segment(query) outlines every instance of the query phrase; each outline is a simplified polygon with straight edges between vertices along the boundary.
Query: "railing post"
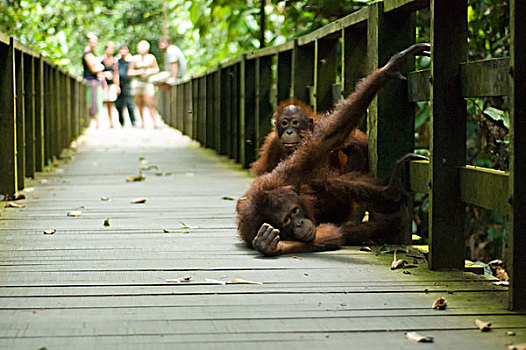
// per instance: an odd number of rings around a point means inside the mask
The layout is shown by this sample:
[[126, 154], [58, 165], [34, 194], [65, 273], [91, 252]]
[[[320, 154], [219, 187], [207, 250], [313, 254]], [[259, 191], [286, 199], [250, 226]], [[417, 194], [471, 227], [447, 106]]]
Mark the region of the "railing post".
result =
[[277, 65], [277, 103], [279, 103], [290, 98], [292, 91], [292, 50], [285, 50], [287, 51], [278, 52]]
[[24, 73], [24, 53], [20, 50], [15, 50], [15, 73], [16, 89], [15, 87], [16, 95], [16, 140], [17, 176], [17, 190], [21, 190], [24, 188], [25, 180], [25, 161], [26, 155], [25, 132], [25, 100]]
[[510, 134], [511, 138], [510, 149], [510, 198], [511, 214], [509, 218], [510, 228], [509, 268], [510, 276], [509, 305], [512, 310], [526, 310], [526, 304], [526, 218], [525, 214], [526, 206], [526, 185], [523, 177], [526, 170], [526, 82], [526, 2], [517, 0], [510, 0], [510, 31], [511, 35], [510, 54]]
[[214, 149], [215, 145], [215, 119], [216, 117], [214, 113], [215, 112], [214, 103], [214, 80], [215, 78], [213, 73], [208, 73], [205, 77], [205, 83], [206, 95], [207, 97], [205, 102], [206, 106], [206, 147]]
[[272, 128], [271, 122], [273, 111], [273, 107], [271, 103], [272, 75], [272, 56], [264, 56], [256, 58], [256, 77], [255, 81], [256, 85], [255, 111], [255, 115], [257, 119], [256, 124], [256, 134], [255, 157], [257, 152], [263, 144], [265, 138]]
[[221, 103], [220, 107], [221, 123], [220, 127], [221, 129], [221, 144], [220, 153], [231, 157], [232, 152], [231, 147], [232, 129], [231, 131], [232, 123], [232, 85], [232, 66], [221, 68], [220, 75], [220, 95]]
[[213, 83], [213, 97], [214, 101], [213, 105], [214, 123], [214, 149], [219, 153], [221, 153], [221, 138], [225, 136], [222, 132], [222, 125], [224, 116], [221, 115], [221, 106], [222, 102], [220, 94], [221, 92], [221, 73], [221, 67], [217, 67], [213, 74], [214, 78]]
[[16, 123], [15, 78], [14, 45], [14, 41], [12, 37], [5, 40], [10, 42], [8, 44], [0, 41], [0, 57], [4, 57], [0, 61], [0, 75], [3, 77], [0, 80], [0, 96], [2, 100], [2, 106], [0, 110], [0, 141], [0, 169], [3, 169], [0, 173], [0, 193], [10, 195], [14, 194], [18, 189], [17, 176], [16, 145]]
[[315, 91], [314, 96], [315, 97], [314, 110], [317, 113], [325, 112], [332, 109], [334, 105], [332, 93], [332, 85], [336, 82], [337, 68], [337, 61], [338, 57], [337, 53], [338, 47], [338, 38], [324, 38], [315, 40], [314, 78], [314, 87]]
[[43, 171], [45, 163], [44, 138], [44, 63], [41, 55], [35, 59], [35, 79], [34, 83], [35, 89], [35, 131], [34, 129], [35, 137], [35, 171]]
[[241, 71], [240, 75], [241, 87], [240, 114], [239, 124], [240, 136], [239, 134], [240, 162], [244, 168], [248, 168], [251, 163], [255, 160], [256, 150], [256, 113], [255, 109], [256, 91], [255, 85], [256, 71], [256, 67], [255, 60], [244, 57], [241, 63]]
[[310, 99], [308, 87], [314, 85], [314, 44], [308, 44], [301, 46], [299, 45], [297, 40], [295, 40], [292, 56], [292, 89], [291, 96], [306, 103], [310, 103]]
[[461, 93], [460, 84], [460, 63], [465, 62], [467, 58], [467, 1], [449, 0], [432, 0], [430, 5], [431, 13], [431, 42], [432, 50], [430, 92], [431, 126], [430, 141], [431, 156], [430, 163], [430, 195], [429, 199], [430, 269], [463, 268], [465, 240], [463, 230], [465, 223], [465, 205], [461, 199], [459, 168], [466, 164], [466, 103]]
[[[380, 91], [369, 107], [368, 124], [370, 168], [371, 172], [382, 178], [388, 176], [392, 166], [397, 159], [404, 154], [414, 150], [414, 106], [409, 102], [406, 82], [398, 79], [391, 79]], [[391, 55], [413, 44], [416, 36], [413, 15], [409, 14], [389, 13], [384, 14], [384, 5], [381, 1], [370, 5], [369, 10], [367, 47], [368, 46], [369, 73], [386, 64]], [[413, 69], [414, 64], [410, 62], [404, 67], [403, 72]]]
[[192, 131], [193, 129], [192, 125], [193, 115], [193, 107], [192, 100], [193, 102], [192, 91], [192, 80], [190, 80], [185, 83], [184, 94], [185, 94], [184, 99], [185, 108], [184, 113], [185, 111], [184, 118], [184, 134], [189, 136], [192, 135]]
[[198, 101], [199, 103], [199, 94], [198, 83], [199, 79], [198, 78], [194, 78], [190, 81], [192, 81], [192, 87], [191, 85], [192, 93], [192, 117], [191, 124], [192, 126], [190, 135], [193, 140], [198, 140], [198, 124], [199, 106]]
[[25, 102], [24, 110], [25, 116], [25, 122], [26, 160], [25, 168], [27, 177], [34, 177], [35, 171], [35, 96], [35, 68], [34, 64], [35, 58], [31, 55], [24, 55], [24, 85], [26, 93], [24, 102]]

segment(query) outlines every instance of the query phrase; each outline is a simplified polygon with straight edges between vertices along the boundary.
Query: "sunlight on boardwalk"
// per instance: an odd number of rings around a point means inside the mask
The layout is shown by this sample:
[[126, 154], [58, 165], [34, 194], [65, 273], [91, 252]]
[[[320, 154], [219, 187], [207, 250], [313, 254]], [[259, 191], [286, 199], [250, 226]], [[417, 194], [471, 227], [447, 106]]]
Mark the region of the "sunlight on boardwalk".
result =
[[[430, 273], [425, 266], [413, 269], [410, 274], [389, 270], [391, 256], [378, 256], [353, 248], [332, 252], [275, 258], [262, 258], [239, 243], [235, 228], [235, 202], [249, 186], [251, 178], [231, 162], [202, 149], [174, 129], [104, 128], [100, 130], [89, 129], [60, 167], [38, 175], [26, 187], [25, 209], [2, 208], [0, 224], [0, 349], [181, 349], [234, 348], [348, 349], [423, 348], [421, 344], [412, 343], [404, 338], [404, 332], [413, 330], [435, 337], [435, 344], [424, 344], [427, 349], [499, 349], [508, 343], [526, 341], [525, 318], [506, 311], [505, 290], [471, 274], [454, 273], [450, 274]], [[483, 318], [493, 322], [495, 330], [485, 335], [474, 328], [474, 318]], [[430, 306], [438, 296], [446, 296], [450, 306], [446, 311], [433, 311]], [[233, 284], [235, 278], [264, 283], [260, 285]], [[127, 182], [127, 178], [142, 173], [145, 181]], [[190, 276], [190, 281], [178, 283], [167, 280]], [[512, 339], [504, 334], [511, 329], [518, 335]], [[78, 217], [66, 216], [69, 211], [81, 211]], [[45, 229], [56, 229], [53, 235], [42, 234]], [[130, 203], [137, 198], [147, 200], [141, 204]]]

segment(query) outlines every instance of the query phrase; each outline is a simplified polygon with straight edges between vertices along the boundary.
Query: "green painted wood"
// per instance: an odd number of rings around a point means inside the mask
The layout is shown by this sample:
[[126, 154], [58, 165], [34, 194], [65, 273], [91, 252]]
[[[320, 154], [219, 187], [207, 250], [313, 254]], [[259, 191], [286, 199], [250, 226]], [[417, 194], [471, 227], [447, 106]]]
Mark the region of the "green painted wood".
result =
[[25, 127], [25, 139], [26, 143], [25, 152], [25, 164], [26, 176], [33, 177], [35, 173], [35, 68], [34, 64], [35, 58], [30, 55], [24, 55], [24, 85], [26, 93], [25, 94], [24, 105]]
[[207, 139], [208, 135], [207, 128], [209, 120], [207, 110], [207, 76], [205, 75], [198, 79], [199, 97], [199, 112], [198, 116], [199, 122], [199, 128], [198, 132], [199, 136], [198, 140], [204, 148], [208, 143]]
[[283, 101], [288, 99], [291, 97], [292, 81], [292, 50], [289, 50], [278, 53], [277, 58], [277, 102], [278, 104]]
[[409, 101], [413, 102], [424, 101], [429, 101], [430, 70], [426, 68], [426, 70], [417, 71], [408, 73], [407, 77], [408, 87], [408, 95]]
[[308, 87], [314, 84], [314, 61], [315, 57], [314, 48], [315, 50], [314, 44], [310, 44], [302, 46], [298, 45], [296, 40], [292, 55], [292, 97], [300, 100], [306, 103], [310, 103]]
[[525, 84], [526, 78], [526, 68], [524, 64], [526, 57], [526, 24], [524, 20], [526, 13], [526, 5], [523, 1], [511, 0], [510, 5], [510, 31], [511, 35], [510, 56], [510, 96], [509, 100], [510, 112], [510, 134], [511, 138], [510, 147], [510, 182], [509, 186], [510, 192], [511, 215], [509, 216], [510, 224], [510, 250], [509, 263], [511, 284], [509, 305], [511, 309], [517, 310], [519, 309], [526, 310], [526, 258], [523, 250], [526, 245], [526, 224], [524, 214], [526, 202], [526, 186], [523, 178], [526, 168], [526, 138], [522, 136], [526, 131], [526, 88]]
[[267, 56], [256, 59], [255, 75], [256, 91], [255, 101], [256, 127], [256, 135], [255, 139], [256, 143], [254, 152], [257, 152], [263, 144], [266, 136], [272, 131], [272, 117], [274, 108], [271, 102], [271, 95], [273, 82], [272, 63], [272, 57]]
[[486, 168], [471, 166], [460, 167], [460, 179], [461, 197], [464, 202], [476, 205], [502, 213], [509, 213], [508, 192], [509, 174], [505, 172]]
[[339, 43], [338, 39], [328, 39], [327, 38], [315, 40], [314, 79], [314, 84], [315, 98], [314, 109], [316, 113], [322, 113], [331, 110], [334, 105], [333, 101], [332, 86], [336, 81], [337, 71], [337, 59], [339, 59], [338, 55]]
[[509, 94], [509, 84], [508, 79], [509, 65], [510, 63], [509, 58], [498, 58], [466, 63], [461, 64], [460, 68], [462, 92], [462, 96], [467, 97], [492, 96], [503, 96]]
[[409, 13], [413, 13], [419, 10], [429, 7], [430, 1], [428, 0], [384, 0], [384, 12], [388, 12], [392, 11], [400, 14], [403, 13], [407, 14]]
[[409, 190], [413, 192], [424, 193], [429, 193], [429, 161], [411, 161], [409, 167], [410, 176], [409, 177]]
[[[404, 154], [414, 150], [414, 107], [408, 100], [407, 86], [405, 81], [392, 78], [380, 91], [369, 107], [368, 122], [370, 168], [373, 173], [381, 177], [387, 177], [395, 161]], [[406, 48], [414, 43], [415, 35], [414, 16], [394, 13], [383, 14], [383, 2], [373, 3], [369, 8], [370, 14], [368, 25], [368, 52], [369, 72], [385, 64], [392, 54]], [[408, 63], [401, 72], [411, 71], [414, 65], [412, 61]]]
[[198, 79], [194, 78], [193, 80], [192, 78], [192, 107], [192, 127], [191, 129], [192, 131], [190, 135], [193, 140], [197, 140], [198, 130], [199, 107], [198, 100]]
[[432, 49], [430, 98], [431, 102], [431, 159], [429, 168], [431, 181], [431, 187], [429, 200], [430, 264], [431, 269], [460, 268], [464, 267], [464, 205], [460, 197], [459, 167], [465, 165], [466, 159], [466, 104], [461, 95], [459, 63], [467, 61], [467, 6], [465, 2], [451, 1], [431, 1], [431, 43]]
[[184, 102], [185, 106], [184, 125], [184, 134], [190, 137], [193, 133], [193, 118], [194, 120], [192, 97], [192, 91], [193, 81], [190, 80], [183, 85], [185, 85], [184, 90]]
[[215, 109], [214, 105], [215, 101], [214, 92], [215, 85], [214, 80], [214, 73], [210, 73], [205, 77], [206, 101], [206, 147], [214, 149], [216, 140], [215, 139], [215, 127], [216, 123], [215, 118]]
[[16, 127], [17, 123], [16, 119], [15, 80], [15, 59], [14, 42], [12, 38], [8, 41], [8, 44], [4, 43], [0, 44], [0, 57], [6, 58], [0, 61], [0, 73], [3, 77], [0, 81], [0, 95], [4, 104], [0, 110], [0, 141], [0, 147], [2, 150], [0, 153], [0, 168], [2, 169], [0, 177], [0, 192], [11, 195], [15, 193], [18, 187], [17, 178], [17, 163], [16, 159], [17, 141]]
[[233, 93], [232, 108], [232, 132], [231, 145], [232, 153], [231, 158], [235, 160], [240, 164], [241, 156], [240, 144], [238, 141], [241, 136], [241, 109], [243, 101], [242, 95], [242, 67], [243, 63], [240, 62], [232, 67], [232, 89]]
[[17, 190], [21, 190], [24, 188], [26, 173], [25, 166], [26, 168], [26, 150], [25, 109], [25, 98], [24, 73], [24, 55], [20, 50], [15, 50], [15, 77], [16, 121], [16, 142], [17, 182]]
[[[35, 92], [35, 164], [35, 171], [43, 171], [45, 164], [45, 153], [44, 148], [45, 144], [44, 137], [44, 76], [44, 64], [42, 58], [38, 57], [36, 60], [34, 68], [35, 68], [34, 82]], [[83, 108], [81, 112], [85, 113], [85, 108]]]

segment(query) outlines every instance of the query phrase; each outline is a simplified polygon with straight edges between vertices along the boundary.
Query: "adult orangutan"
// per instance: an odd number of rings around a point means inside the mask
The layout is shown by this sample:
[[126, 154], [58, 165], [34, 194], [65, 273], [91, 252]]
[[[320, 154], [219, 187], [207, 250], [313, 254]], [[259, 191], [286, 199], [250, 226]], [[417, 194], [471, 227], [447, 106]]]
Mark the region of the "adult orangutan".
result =
[[341, 174], [327, 166], [327, 156], [344, 143], [348, 135], [359, 126], [368, 106], [380, 88], [392, 77], [405, 78], [398, 72], [402, 64], [415, 55], [428, 54], [429, 44], [416, 44], [394, 55], [384, 67], [378, 69], [361, 81], [350, 96], [338, 104], [331, 114], [314, 125], [312, 131], [305, 134], [295, 152], [283, 161], [271, 172], [256, 178], [244, 196], [240, 198], [236, 206], [238, 230], [241, 237], [244, 241], [265, 255], [273, 255], [340, 248], [342, 244], [356, 244], [370, 239], [377, 240], [387, 240], [395, 222], [400, 218], [387, 215], [381, 220], [360, 223], [356, 224], [349, 220], [356, 202], [370, 204], [370, 211], [390, 214], [403, 200], [405, 191], [399, 178], [400, 169], [406, 160], [424, 158], [416, 155], [409, 155], [400, 159], [397, 163], [389, 184], [385, 186], [379, 184], [376, 179], [368, 175], [353, 173]]
[[[273, 116], [274, 124], [274, 130], [266, 136], [265, 141], [260, 150], [258, 159], [251, 164], [251, 172], [258, 176], [270, 172], [284, 159], [291, 155], [297, 148], [301, 141], [307, 133], [311, 133], [315, 124], [324, 116], [320, 115], [316, 115], [310, 107], [301, 101], [292, 99], [281, 102]], [[341, 173], [356, 171], [365, 173], [368, 169], [368, 136], [359, 129], [355, 129], [349, 136], [345, 144], [338, 149], [331, 152], [327, 158], [328, 164]]]

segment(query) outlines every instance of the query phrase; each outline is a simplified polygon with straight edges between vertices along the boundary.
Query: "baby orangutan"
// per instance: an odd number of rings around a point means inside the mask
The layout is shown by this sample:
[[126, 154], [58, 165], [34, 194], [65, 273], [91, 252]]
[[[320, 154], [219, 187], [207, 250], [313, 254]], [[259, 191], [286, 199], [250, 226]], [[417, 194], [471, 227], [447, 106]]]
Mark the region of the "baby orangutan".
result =
[[[403, 78], [398, 69], [414, 55], [428, 54], [429, 44], [416, 44], [394, 55], [384, 67], [378, 69], [359, 83], [351, 95], [339, 103], [331, 114], [313, 125], [312, 132], [305, 134], [295, 152], [276, 166], [272, 171], [256, 178], [244, 196], [240, 198], [236, 206], [238, 230], [242, 239], [264, 255], [270, 255], [336, 249], [345, 244], [358, 244], [367, 240], [383, 241], [388, 240], [398, 217], [392, 214], [402, 202], [406, 194], [400, 180], [400, 173], [405, 161], [425, 158], [413, 154], [407, 155], [397, 161], [388, 185], [381, 185], [375, 177], [354, 172], [343, 174], [327, 166], [327, 158], [331, 152], [344, 144], [347, 138], [360, 124], [368, 106], [380, 88], [392, 77]], [[369, 222], [353, 223], [351, 219], [356, 202], [368, 205], [370, 211], [386, 214], [382, 219]]]

